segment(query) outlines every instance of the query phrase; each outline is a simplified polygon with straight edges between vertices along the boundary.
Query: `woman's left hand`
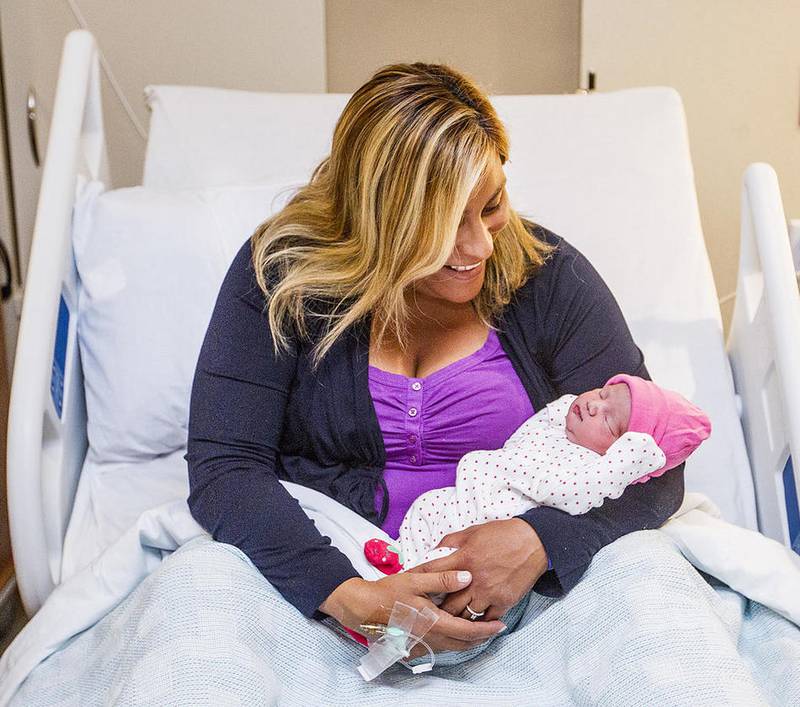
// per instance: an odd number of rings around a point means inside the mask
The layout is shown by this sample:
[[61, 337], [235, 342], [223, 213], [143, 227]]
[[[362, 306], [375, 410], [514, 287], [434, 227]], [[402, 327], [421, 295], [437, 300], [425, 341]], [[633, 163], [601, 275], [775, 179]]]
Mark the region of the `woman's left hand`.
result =
[[467, 588], [448, 595], [440, 608], [455, 616], [470, 618], [467, 604], [475, 612], [485, 612], [480, 620], [497, 620], [519, 601], [534, 585], [547, 568], [547, 556], [536, 531], [525, 521], [519, 518], [512, 518], [507, 520], [492, 521], [472, 526], [460, 531], [446, 535], [436, 547], [453, 547], [458, 549], [449, 556], [433, 560], [413, 568], [409, 572], [437, 572], [454, 569], [471, 571], [473, 580]]

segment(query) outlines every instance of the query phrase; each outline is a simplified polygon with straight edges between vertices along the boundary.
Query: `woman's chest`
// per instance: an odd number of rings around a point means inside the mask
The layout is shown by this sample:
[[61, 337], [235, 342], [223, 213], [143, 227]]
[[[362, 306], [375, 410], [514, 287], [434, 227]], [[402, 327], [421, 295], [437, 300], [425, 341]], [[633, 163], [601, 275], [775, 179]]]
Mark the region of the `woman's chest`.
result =
[[402, 349], [390, 336], [378, 345], [375, 335], [371, 336], [369, 348], [369, 365], [382, 370], [409, 377], [424, 378], [477, 351], [486, 343], [489, 331], [483, 323], [477, 320], [471, 320], [457, 327], [441, 328], [430, 326], [413, 331], [406, 337], [406, 346]]
[[479, 349], [425, 377], [407, 377], [370, 366], [369, 372], [369, 389], [385, 447], [387, 463], [415, 468], [454, 463], [467, 452], [477, 449], [498, 449], [521, 423], [534, 413], [528, 394], [493, 331], [487, 340]]
[[[480, 448], [498, 448], [519, 423], [549, 399], [547, 391], [536, 386], [544, 377], [516, 328], [504, 328], [492, 334], [498, 346], [494, 354], [505, 359], [499, 369], [472, 368], [469, 356], [480, 356], [480, 342], [492, 345], [485, 328], [481, 339], [474, 339], [449, 357], [443, 366], [439, 360], [433, 372], [405, 370], [408, 375], [392, 371], [381, 359], [371, 360], [371, 336], [369, 324], [364, 322], [336, 343], [315, 372], [311, 365], [311, 342], [302, 346], [298, 360], [298, 370], [288, 394], [285, 422], [280, 445], [283, 455], [295, 455], [343, 472], [345, 468], [382, 469], [390, 455], [405, 454], [407, 460], [414, 455], [409, 445], [416, 445], [423, 459], [425, 452], [455, 458], [460, 452]], [[404, 384], [383, 396], [370, 381], [376, 371]], [[430, 386], [437, 380], [463, 368], [470, 369], [448, 386]], [[505, 416], [505, 422], [499, 426], [492, 422]]]

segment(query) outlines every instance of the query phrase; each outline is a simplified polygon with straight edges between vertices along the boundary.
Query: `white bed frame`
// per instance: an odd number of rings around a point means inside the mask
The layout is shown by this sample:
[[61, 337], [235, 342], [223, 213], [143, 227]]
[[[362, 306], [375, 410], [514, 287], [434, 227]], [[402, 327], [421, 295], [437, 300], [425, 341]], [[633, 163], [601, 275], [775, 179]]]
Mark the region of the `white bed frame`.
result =
[[[77, 280], [71, 241], [72, 206], [81, 179], [109, 180], [100, 91], [99, 59], [93, 36], [85, 31], [70, 32], [64, 46], [39, 197], [15, 359], [9, 413], [7, 455], [9, 519], [17, 584], [27, 614], [33, 615], [60, 580], [63, 542], [87, 448], [86, 415], [83, 376], [76, 336]], [[63, 382], [63, 403], [60, 417], [51, 395], [57, 320], [62, 296], [69, 314]]]
[[776, 173], [768, 164], [758, 163], [749, 166], [745, 172], [741, 204], [741, 241], [736, 303], [728, 343], [728, 350], [737, 392], [742, 401], [742, 424], [754, 478], [759, 530], [765, 534], [782, 542], [800, 553], [800, 519], [798, 515], [797, 490], [800, 486], [800, 462], [794, 469], [791, 460], [800, 458], [800, 370], [797, 363], [800, 352], [800, 302], [788, 231]]
[[[65, 41], [38, 207], [17, 348], [11, 396], [8, 437], [8, 488], [10, 525], [18, 586], [26, 611], [32, 616], [60, 581], [63, 543], [87, 446], [83, 377], [75, 329], [77, 275], [71, 245], [71, 214], [76, 191], [84, 179], [100, 179], [110, 186], [100, 98], [98, 53], [91, 33], [75, 30]], [[757, 489], [758, 517], [762, 532], [791, 545], [784, 496], [784, 472], [790, 450], [800, 451], [800, 371], [791, 365], [800, 348], [800, 301], [791, 264], [788, 236], [776, 176], [767, 165], [753, 165], [746, 174], [743, 198], [742, 256], [736, 310], [729, 349], [738, 393], [743, 403], [742, 422]], [[60, 307], [68, 312], [68, 322], [58, 344], [65, 345], [61, 415], [56, 406], [62, 368], [55, 354]]]

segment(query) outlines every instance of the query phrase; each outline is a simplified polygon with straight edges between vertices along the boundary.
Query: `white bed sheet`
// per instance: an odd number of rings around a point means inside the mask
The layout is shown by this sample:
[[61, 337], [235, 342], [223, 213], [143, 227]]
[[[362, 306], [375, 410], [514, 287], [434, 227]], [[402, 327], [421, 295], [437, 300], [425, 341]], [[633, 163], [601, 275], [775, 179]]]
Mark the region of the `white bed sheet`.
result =
[[86, 566], [135, 524], [142, 512], [165, 503], [188, 496], [187, 464], [183, 456], [187, 450], [181, 449], [170, 454], [130, 463], [98, 463], [87, 456], [81, 475], [74, 506], [65, 538], [61, 572], [62, 582]]

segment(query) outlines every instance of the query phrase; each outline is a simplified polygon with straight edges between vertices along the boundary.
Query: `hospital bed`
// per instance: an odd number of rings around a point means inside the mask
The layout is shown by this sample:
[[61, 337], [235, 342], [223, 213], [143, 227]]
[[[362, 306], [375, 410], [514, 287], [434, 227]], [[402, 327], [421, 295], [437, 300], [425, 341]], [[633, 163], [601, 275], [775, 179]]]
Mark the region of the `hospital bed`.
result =
[[[333, 127], [349, 94], [256, 93], [195, 87], [153, 86], [146, 91], [151, 116], [142, 187], [111, 191], [101, 101], [97, 50], [91, 34], [76, 30], [65, 43], [42, 182], [13, 377], [8, 437], [9, 512], [18, 585], [27, 613], [34, 614], [54, 588], [112, 544], [143, 510], [186, 494], [185, 427], [194, 361], [222, 275], [236, 250], [292, 186], [301, 183], [328, 152]], [[726, 351], [717, 296], [702, 235], [683, 109], [678, 93], [668, 88], [644, 88], [602, 94], [492, 96], [492, 101], [510, 133], [512, 155], [506, 166], [510, 202], [524, 215], [562, 235], [586, 254], [615, 293], [654, 379], [686, 395], [708, 411], [714, 426], [712, 437], [686, 464], [687, 487], [712, 497], [728, 520], [763, 531], [788, 544], [796, 537], [796, 472], [786, 471], [790, 449], [800, 449], [800, 379], [789, 363], [800, 329], [796, 288], [789, 292], [783, 247], [786, 231], [775, 175], [765, 165], [748, 172], [743, 197], [743, 257], [730, 354]], [[143, 281], [171, 289], [145, 315], [113, 308]], [[161, 409], [133, 405], [166, 388], [177, 408]], [[193, 203], [204, 216], [191, 222], [190, 246], [172, 247], [171, 232], [185, 241]], [[143, 431], [123, 414], [151, 414]], [[106, 434], [109, 419], [121, 417], [119, 438]], [[132, 323], [98, 315], [126, 311]], [[181, 272], [187, 259], [203, 270]], [[159, 425], [168, 427], [163, 436], [152, 431]]]

